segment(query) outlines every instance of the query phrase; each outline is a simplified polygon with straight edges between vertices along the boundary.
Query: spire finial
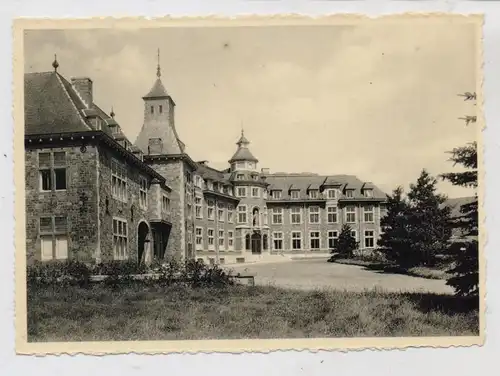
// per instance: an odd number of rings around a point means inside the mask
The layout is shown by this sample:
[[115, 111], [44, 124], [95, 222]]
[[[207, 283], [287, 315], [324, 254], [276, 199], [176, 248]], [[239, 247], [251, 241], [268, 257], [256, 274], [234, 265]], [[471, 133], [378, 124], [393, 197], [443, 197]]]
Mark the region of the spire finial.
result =
[[112, 105], [110, 115], [113, 119], [115, 115], [114, 110]]
[[57, 60], [57, 56], [58, 55], [54, 54], [54, 60], [52, 64], [53, 67], [55, 72], [57, 72], [57, 68], [59, 67], [59, 64]]
[[160, 49], [158, 48], [157, 54], [157, 58], [158, 62], [157, 63], [157, 76], [159, 79], [161, 75], [160, 60]]

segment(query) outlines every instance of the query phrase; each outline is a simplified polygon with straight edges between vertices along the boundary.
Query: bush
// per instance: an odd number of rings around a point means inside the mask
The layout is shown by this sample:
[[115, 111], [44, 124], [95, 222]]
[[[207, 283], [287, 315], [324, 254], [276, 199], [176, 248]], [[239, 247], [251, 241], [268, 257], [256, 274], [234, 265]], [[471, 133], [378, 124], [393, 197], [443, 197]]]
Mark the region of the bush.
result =
[[45, 285], [58, 284], [63, 285], [76, 284], [82, 287], [86, 287], [90, 283], [91, 269], [84, 263], [74, 260], [68, 261], [56, 261], [44, 262], [44, 263], [37, 261], [34, 264], [27, 267], [27, 282], [28, 286], [39, 285]]

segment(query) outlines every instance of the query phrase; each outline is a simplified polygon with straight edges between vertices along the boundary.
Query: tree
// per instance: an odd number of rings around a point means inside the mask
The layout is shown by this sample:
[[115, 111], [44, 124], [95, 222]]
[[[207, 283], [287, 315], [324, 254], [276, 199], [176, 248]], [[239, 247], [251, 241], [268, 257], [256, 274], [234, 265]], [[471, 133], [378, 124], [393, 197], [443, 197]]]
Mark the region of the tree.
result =
[[333, 251], [333, 252], [338, 253], [340, 257], [351, 258], [353, 257], [353, 253], [356, 248], [357, 250], [358, 244], [355, 239], [352, 235], [352, 231], [350, 225], [344, 224], [342, 228]]
[[[479, 250], [477, 236], [478, 238], [478, 204], [477, 193], [472, 201], [462, 205], [460, 209], [460, 215], [451, 221], [452, 225], [461, 231], [461, 238], [457, 241], [453, 242], [450, 247], [450, 252], [454, 257], [455, 266], [449, 271], [454, 276], [447, 281], [447, 284], [453, 287], [457, 295], [479, 296]], [[445, 173], [440, 176], [445, 180], [450, 181], [453, 185], [467, 187], [476, 189], [478, 184], [477, 173], [477, 145], [475, 141], [464, 146], [455, 148], [450, 152], [451, 156], [450, 160], [456, 165], [461, 165], [466, 171], [454, 173]], [[466, 101], [476, 101], [476, 93], [466, 93], [462, 95]], [[467, 116], [463, 119], [467, 124], [476, 123], [477, 119], [475, 116]]]
[[437, 179], [433, 177], [424, 169], [415, 184], [410, 184], [410, 190], [408, 194], [409, 212], [409, 229], [413, 254], [415, 260], [417, 265], [434, 265], [437, 254], [442, 253], [448, 249], [451, 235], [450, 216], [451, 210], [448, 206], [443, 205], [446, 201], [446, 196], [437, 193]]
[[385, 256], [388, 261], [395, 263], [403, 267], [411, 265], [414, 263], [413, 259], [410, 234], [408, 225], [409, 221], [409, 205], [407, 201], [403, 196], [404, 191], [402, 187], [398, 187], [393, 191], [392, 195], [388, 195], [386, 204], [387, 214], [381, 218], [381, 235], [378, 243], [381, 251]]

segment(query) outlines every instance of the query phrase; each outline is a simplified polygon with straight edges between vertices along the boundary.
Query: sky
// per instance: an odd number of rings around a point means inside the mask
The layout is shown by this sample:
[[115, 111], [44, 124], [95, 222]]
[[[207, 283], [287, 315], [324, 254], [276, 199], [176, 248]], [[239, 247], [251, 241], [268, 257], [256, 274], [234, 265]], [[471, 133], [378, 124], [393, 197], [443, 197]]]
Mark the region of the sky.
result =
[[[135, 141], [143, 122], [144, 104], [142, 98], [152, 86], [156, 78], [157, 52], [159, 47], [163, 83], [176, 104], [176, 128], [193, 160], [207, 160], [213, 168], [226, 168], [243, 127], [252, 152], [259, 160], [259, 167], [268, 168], [273, 172], [312, 172], [320, 174], [352, 174], [364, 181], [370, 181], [388, 193], [400, 185], [407, 189], [425, 167], [434, 177], [440, 173], [460, 170], [451, 163], [446, 152], [477, 139], [477, 126], [464, 124], [458, 117], [477, 114], [475, 105], [456, 94], [478, 89], [476, 52], [479, 47], [475, 26], [458, 22], [415, 23], [410, 21], [392, 23], [378, 22], [329, 25], [218, 27], [174, 27], [135, 29], [96, 29], [30, 30], [25, 33], [25, 72], [50, 71], [56, 53], [60, 72], [65, 78], [88, 76], [93, 80], [95, 103], [108, 113], [113, 106], [116, 119], [131, 141]], [[453, 186], [446, 182], [438, 182], [439, 192], [452, 197], [473, 195], [471, 190]]]

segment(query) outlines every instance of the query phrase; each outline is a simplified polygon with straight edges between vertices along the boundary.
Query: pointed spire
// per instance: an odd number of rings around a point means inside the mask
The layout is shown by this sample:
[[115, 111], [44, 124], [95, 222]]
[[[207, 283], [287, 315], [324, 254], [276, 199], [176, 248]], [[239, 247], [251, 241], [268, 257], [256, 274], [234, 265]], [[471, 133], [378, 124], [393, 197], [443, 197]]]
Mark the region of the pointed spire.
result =
[[250, 143], [246, 138], [244, 135], [244, 130], [242, 127], [241, 134], [240, 138], [236, 144], [237, 144], [239, 148], [248, 146]]
[[160, 50], [158, 47], [157, 58], [158, 60], [157, 65], [157, 77], [160, 78], [161, 76], [160, 59]]
[[112, 106], [110, 114], [110, 115], [113, 119], [115, 115], [113, 108], [113, 106]]
[[258, 162], [258, 160], [254, 157], [250, 151], [249, 152], [248, 146], [250, 143], [244, 134], [244, 130], [242, 128], [241, 133], [241, 135], [237, 143], [236, 143], [238, 146], [237, 150], [233, 156], [230, 160], [229, 163], [231, 163], [235, 161], [251, 161]]
[[58, 55], [54, 54], [54, 60], [52, 64], [53, 67], [55, 72], [57, 72], [57, 68], [59, 67], [59, 64], [57, 60], [57, 56]]

